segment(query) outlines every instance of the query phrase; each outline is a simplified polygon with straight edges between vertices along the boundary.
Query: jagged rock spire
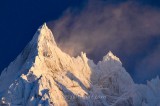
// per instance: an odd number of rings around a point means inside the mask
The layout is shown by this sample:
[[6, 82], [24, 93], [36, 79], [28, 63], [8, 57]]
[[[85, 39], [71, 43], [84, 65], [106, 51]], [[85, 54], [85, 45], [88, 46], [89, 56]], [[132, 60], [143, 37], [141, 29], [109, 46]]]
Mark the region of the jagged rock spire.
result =
[[49, 44], [49, 42], [55, 45], [56, 47], [57, 45], [54, 38], [53, 34], [49, 28], [47, 26], [45, 22], [43, 25], [39, 27], [39, 28], [35, 34], [31, 42], [34, 43], [38, 43], [36, 44], [41, 45], [41, 43], [43, 43], [46, 42], [44, 43], [48, 42]]
[[107, 53], [108, 54], [103, 57], [103, 61], [113, 60], [117, 61], [121, 63], [120, 59], [116, 56], [110, 51]]

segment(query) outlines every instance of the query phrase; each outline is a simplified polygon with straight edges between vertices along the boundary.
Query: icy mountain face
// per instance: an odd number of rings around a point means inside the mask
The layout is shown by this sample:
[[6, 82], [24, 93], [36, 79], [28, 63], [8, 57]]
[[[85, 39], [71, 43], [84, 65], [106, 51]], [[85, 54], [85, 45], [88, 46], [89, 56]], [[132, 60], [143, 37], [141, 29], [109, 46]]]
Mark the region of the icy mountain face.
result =
[[156, 106], [160, 105], [159, 101], [160, 99], [160, 81], [158, 77], [152, 80], [145, 85], [139, 85], [135, 84], [130, 76], [122, 66], [122, 64], [120, 60], [110, 52], [101, 61], [96, 64], [91, 60], [87, 58], [85, 53], [81, 53], [81, 55], [75, 58], [71, 57], [67, 54], [61, 51], [57, 46], [52, 33], [44, 23], [38, 30], [31, 41], [17, 58], [5, 69], [3, 71], [0, 77], [0, 106], [58, 106], [111, 106]]

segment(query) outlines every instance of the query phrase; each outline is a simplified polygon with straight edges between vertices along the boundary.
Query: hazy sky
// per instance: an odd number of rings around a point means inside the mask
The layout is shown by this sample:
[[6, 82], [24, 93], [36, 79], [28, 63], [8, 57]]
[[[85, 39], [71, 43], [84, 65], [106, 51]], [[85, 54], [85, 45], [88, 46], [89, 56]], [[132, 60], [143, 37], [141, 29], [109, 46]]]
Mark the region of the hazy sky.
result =
[[18, 1], [12, 3], [8, 1], [2, 2], [0, 8], [1, 15], [0, 20], [0, 29], [1, 33], [0, 46], [1, 51], [0, 54], [0, 68], [1, 70], [9, 64], [21, 51], [29, 41], [30, 41], [36, 30], [43, 22], [47, 22], [48, 26], [51, 28], [58, 43], [58, 44], [63, 50], [71, 55], [76, 56], [82, 51], [86, 52], [88, 57], [92, 59], [96, 62], [102, 59], [103, 56], [110, 50], [119, 57], [127, 71], [131, 74], [135, 82], [144, 82], [149, 79], [156, 77], [156, 75], [160, 75], [160, 64], [159, 66], [160, 55], [160, 2], [152, 0], [85, 0], [47, 0], [45, 1], [39, 0], [35, 2], [30, 0], [28, 1], [24, 0]]

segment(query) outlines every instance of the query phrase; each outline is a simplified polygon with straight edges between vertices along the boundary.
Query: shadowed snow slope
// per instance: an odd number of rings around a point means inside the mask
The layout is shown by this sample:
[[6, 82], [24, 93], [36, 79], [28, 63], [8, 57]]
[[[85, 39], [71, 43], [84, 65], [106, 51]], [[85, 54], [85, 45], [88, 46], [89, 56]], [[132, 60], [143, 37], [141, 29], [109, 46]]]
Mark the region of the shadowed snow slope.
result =
[[0, 106], [64, 106], [133, 106], [159, 106], [160, 96], [160, 82], [159, 77], [148, 82], [147, 85], [141, 85], [135, 84], [130, 76], [122, 66], [122, 64], [118, 57], [114, 56], [112, 52], [110, 52], [100, 61], [96, 64], [91, 60], [87, 58], [85, 53], [81, 53], [81, 55], [77, 57], [71, 57], [67, 54], [61, 51], [57, 46], [52, 33], [44, 23], [38, 30], [32, 39], [22, 52], [8, 67], [4, 69], [0, 77]]

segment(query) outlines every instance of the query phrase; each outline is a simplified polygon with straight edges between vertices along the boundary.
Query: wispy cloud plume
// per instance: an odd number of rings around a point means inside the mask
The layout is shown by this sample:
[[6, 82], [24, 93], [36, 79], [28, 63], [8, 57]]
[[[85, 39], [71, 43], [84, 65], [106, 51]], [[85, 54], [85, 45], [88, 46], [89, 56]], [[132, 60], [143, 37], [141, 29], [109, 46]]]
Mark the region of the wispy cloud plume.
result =
[[109, 3], [104, 0], [94, 1], [89, 0], [87, 5], [77, 14], [68, 9], [61, 18], [55, 22], [50, 22], [50, 25], [54, 25], [53, 27], [53, 31], [55, 35], [59, 45], [64, 51], [74, 56], [78, 54], [82, 51], [85, 51], [89, 56], [94, 58], [94, 60], [99, 60], [106, 52], [110, 50], [119, 55], [134, 56], [132, 55], [143, 54], [143, 52], [148, 50], [148, 44], [150, 43], [150, 39], [155, 37], [160, 36], [160, 12], [157, 8], [153, 8], [149, 6], [144, 6], [140, 5], [136, 2], [130, 1], [123, 2], [115, 4], [116, 3]]
[[160, 45], [158, 45], [158, 47], [154, 50], [149, 52], [151, 53], [145, 57], [145, 58], [138, 62], [137, 62], [136, 66], [137, 64], [136, 69], [136, 76], [137, 74], [136, 78], [140, 80], [142, 81], [140, 82], [145, 82], [147, 80], [151, 80], [152, 78], [157, 76], [160, 75], [160, 64], [159, 66], [160, 60]]

